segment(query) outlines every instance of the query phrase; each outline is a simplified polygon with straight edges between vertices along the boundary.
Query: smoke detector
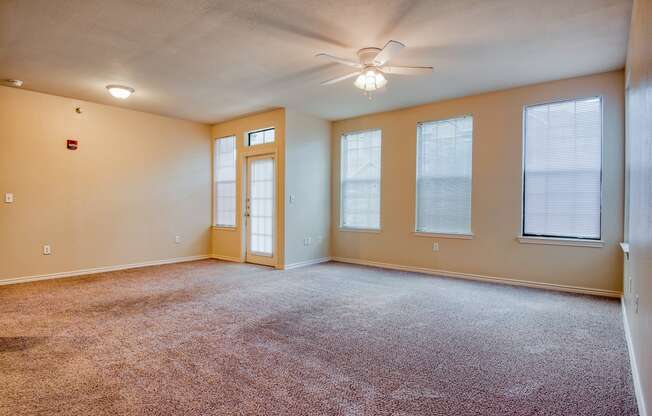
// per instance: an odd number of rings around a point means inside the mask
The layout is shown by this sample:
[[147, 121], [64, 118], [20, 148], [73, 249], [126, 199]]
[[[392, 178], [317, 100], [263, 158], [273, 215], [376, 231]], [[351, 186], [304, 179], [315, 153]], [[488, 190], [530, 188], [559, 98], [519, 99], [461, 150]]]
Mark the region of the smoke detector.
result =
[[23, 81], [22, 80], [14, 79], [4, 79], [6, 80], [2, 80], [2, 83], [8, 86], [15, 87], [22, 87], [23, 83]]

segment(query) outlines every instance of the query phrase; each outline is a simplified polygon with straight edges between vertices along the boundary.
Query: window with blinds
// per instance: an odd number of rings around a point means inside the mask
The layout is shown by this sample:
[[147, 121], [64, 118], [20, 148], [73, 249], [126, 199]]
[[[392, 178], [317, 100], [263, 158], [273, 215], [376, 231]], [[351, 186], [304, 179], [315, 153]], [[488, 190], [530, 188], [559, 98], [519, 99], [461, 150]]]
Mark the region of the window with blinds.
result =
[[216, 213], [215, 217], [216, 225], [222, 227], [236, 227], [236, 139], [234, 135], [230, 137], [216, 139], [215, 144], [214, 167], [215, 165], [215, 197]]
[[342, 228], [365, 229], [375, 230], [380, 229], [380, 192], [381, 170], [381, 131], [376, 129], [368, 131], [346, 134], [341, 138], [341, 217], [340, 224]]
[[526, 107], [524, 113], [524, 157], [523, 236], [594, 239], [601, 239], [601, 188], [602, 162], [602, 103], [600, 97], [594, 97]]
[[454, 234], [471, 234], [472, 158], [472, 144], [473, 120], [470, 115], [446, 120], [419, 123], [417, 127], [416, 232]]

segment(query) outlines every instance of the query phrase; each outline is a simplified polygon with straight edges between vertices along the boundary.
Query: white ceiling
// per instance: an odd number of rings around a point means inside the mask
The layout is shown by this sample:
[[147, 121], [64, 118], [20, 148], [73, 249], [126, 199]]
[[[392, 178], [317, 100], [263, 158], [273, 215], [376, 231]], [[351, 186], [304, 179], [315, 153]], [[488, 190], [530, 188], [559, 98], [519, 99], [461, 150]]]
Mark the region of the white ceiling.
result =
[[[210, 123], [282, 105], [332, 120], [474, 93], [623, 68], [632, 0], [256, 0], [0, 0], [0, 78], [18, 78], [26, 82], [23, 88]], [[390, 39], [399, 40], [408, 46], [392, 63], [399, 65], [434, 65], [434, 75], [415, 77], [390, 76], [387, 89], [370, 100], [352, 85], [353, 79], [334, 85], [321, 87], [318, 82], [346, 73], [350, 68], [319, 61], [314, 55], [322, 51], [353, 59], [358, 48], [369, 46], [381, 47]], [[137, 93], [125, 102], [109, 97], [104, 86], [115, 83], [134, 87]]]

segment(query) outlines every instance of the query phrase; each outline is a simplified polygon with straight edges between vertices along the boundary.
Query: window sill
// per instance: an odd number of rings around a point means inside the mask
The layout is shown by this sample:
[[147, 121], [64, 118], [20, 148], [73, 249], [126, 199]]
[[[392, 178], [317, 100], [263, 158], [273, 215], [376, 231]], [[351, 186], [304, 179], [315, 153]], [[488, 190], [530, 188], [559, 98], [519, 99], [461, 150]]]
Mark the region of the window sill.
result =
[[563, 238], [544, 237], [522, 236], [516, 237], [520, 243], [529, 244], [535, 244], [554, 245], [567, 246], [590, 247], [599, 248], [604, 247], [604, 241], [602, 240], [581, 239]]
[[233, 227], [221, 226], [213, 225], [212, 228], [216, 230], [225, 231], [236, 231], [237, 229], [237, 227]]
[[348, 232], [367, 233], [378, 234], [382, 231], [379, 229], [370, 229], [360, 228], [344, 227], [340, 227], [339, 226], [338, 231], [343, 232]]
[[469, 240], [474, 238], [474, 233], [443, 233], [421, 232], [417, 231], [412, 234], [418, 237], [438, 238], [457, 239], [465, 239]]

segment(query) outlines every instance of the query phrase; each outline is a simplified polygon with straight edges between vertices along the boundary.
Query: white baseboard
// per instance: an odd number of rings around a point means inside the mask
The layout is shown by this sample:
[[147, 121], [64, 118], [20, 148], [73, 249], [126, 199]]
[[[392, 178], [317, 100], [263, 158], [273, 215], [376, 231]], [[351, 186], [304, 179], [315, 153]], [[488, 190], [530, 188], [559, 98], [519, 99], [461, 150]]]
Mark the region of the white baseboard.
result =
[[482, 281], [537, 288], [574, 293], [587, 294], [601, 296], [605, 297], [620, 298], [622, 294], [621, 292], [607, 290], [555, 284], [539, 282], [535, 282], [515, 279], [473, 274], [448, 271], [412, 266], [408, 266], [379, 262], [364, 260], [339, 257], [332, 257], [333, 261], [397, 270], [406, 271], [449, 277], [459, 278], [471, 280]]
[[332, 259], [329, 257], [322, 257], [324, 258], [313, 259], [300, 262], [292, 263], [283, 265], [280, 269], [287, 270], [308, 266], [313, 265], [330, 261]]
[[243, 259], [236, 257], [227, 256], [219, 255], [211, 255], [210, 257], [214, 259], [232, 262], [243, 263], [244, 261]]
[[643, 393], [642, 387], [640, 383], [640, 377], [632, 340], [627, 315], [625, 300], [624, 295], [621, 299], [623, 322], [630, 364], [632, 372], [632, 376], [637, 403], [640, 416], [647, 416], [647, 410]]
[[137, 268], [151, 266], [161, 265], [199, 260], [211, 258], [211, 255], [198, 255], [160, 260], [150, 261], [135, 263], [94, 268], [46, 274], [4, 279], [0, 280], [0, 285], [5, 285], [23, 283], [37, 281], [79, 276]]

